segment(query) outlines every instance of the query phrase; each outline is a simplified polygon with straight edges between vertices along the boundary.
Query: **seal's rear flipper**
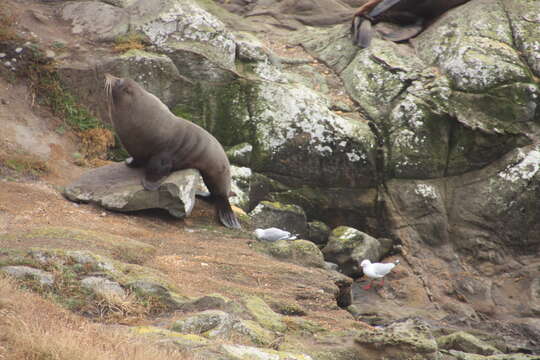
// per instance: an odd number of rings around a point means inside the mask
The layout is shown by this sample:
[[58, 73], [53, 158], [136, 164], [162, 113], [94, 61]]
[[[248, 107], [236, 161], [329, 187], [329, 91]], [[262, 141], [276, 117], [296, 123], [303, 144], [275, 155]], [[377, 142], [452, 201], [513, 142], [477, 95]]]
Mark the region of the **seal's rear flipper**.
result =
[[405, 26], [401, 26], [398, 30], [391, 32], [381, 32], [384, 39], [389, 40], [395, 42], [400, 42], [408, 40], [418, 35], [424, 28], [423, 23], [423, 19], [419, 19], [413, 24]]
[[355, 17], [352, 24], [353, 43], [363, 48], [369, 47], [371, 40], [373, 36], [372, 29], [372, 25], [370, 20], [360, 17]]
[[227, 198], [217, 197], [215, 199], [215, 205], [218, 215], [220, 221], [224, 226], [229, 228], [240, 229], [241, 227], [240, 223], [237, 218], [233, 211]]

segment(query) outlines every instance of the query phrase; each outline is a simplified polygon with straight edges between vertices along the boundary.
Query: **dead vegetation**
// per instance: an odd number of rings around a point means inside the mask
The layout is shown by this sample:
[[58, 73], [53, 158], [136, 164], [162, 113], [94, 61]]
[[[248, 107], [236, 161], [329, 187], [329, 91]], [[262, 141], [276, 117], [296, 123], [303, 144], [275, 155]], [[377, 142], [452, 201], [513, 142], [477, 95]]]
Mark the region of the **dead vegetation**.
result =
[[0, 154], [0, 168], [5, 167], [15, 172], [20, 175], [25, 176], [33, 176], [37, 177], [49, 172], [49, 168], [46, 162], [36, 156], [27, 154]]
[[146, 46], [144, 36], [140, 34], [135, 33], [131, 33], [126, 35], [120, 36], [115, 40], [115, 44], [112, 51], [124, 53], [130, 50], [144, 50]]
[[15, 22], [15, 18], [8, 6], [4, 5], [0, 8], [0, 42], [11, 41], [18, 39], [16, 33], [13, 28], [13, 23]]
[[93, 323], [79, 316], [72, 314], [56, 305], [46, 301], [37, 295], [20, 289], [15, 282], [0, 276], [0, 359], [19, 360], [38, 360], [42, 359], [61, 360], [113, 360], [140, 360], [153, 359], [190, 360], [191, 356], [176, 349], [167, 349], [133, 336], [129, 332], [118, 327], [113, 329], [105, 325]]

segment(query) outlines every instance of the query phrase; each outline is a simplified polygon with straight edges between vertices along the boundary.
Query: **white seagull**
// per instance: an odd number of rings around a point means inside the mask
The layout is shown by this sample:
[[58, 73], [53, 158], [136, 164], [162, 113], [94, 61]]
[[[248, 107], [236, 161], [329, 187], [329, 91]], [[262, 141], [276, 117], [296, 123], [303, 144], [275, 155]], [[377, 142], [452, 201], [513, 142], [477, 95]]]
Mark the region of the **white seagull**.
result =
[[360, 264], [363, 270], [363, 273], [368, 277], [372, 279], [369, 284], [363, 287], [364, 290], [368, 290], [371, 288], [372, 284], [375, 279], [382, 279], [380, 286], [384, 286], [384, 276], [388, 274], [395, 266], [399, 264], [399, 259], [392, 263], [371, 263], [371, 260], [365, 259]]
[[295, 240], [298, 235], [291, 235], [291, 233], [287, 231], [278, 228], [272, 227], [271, 228], [263, 229], [257, 228], [253, 233], [258, 240], [268, 241], [272, 242], [280, 240]]

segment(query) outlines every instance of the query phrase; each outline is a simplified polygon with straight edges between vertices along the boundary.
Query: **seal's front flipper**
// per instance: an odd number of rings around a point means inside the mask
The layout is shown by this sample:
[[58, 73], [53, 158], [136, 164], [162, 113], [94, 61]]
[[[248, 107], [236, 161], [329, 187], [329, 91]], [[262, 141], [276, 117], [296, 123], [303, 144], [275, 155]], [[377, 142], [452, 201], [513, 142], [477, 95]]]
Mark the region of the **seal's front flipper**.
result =
[[215, 197], [215, 205], [218, 215], [220, 221], [226, 228], [240, 229], [241, 227], [240, 223], [237, 218], [232, 209], [228, 199], [221, 197]]
[[142, 181], [143, 186], [146, 190], [153, 191], [158, 189], [163, 178], [171, 173], [172, 167], [172, 161], [170, 157], [162, 154], [158, 154], [150, 159], [145, 168], [145, 176]]
[[126, 159], [124, 161], [126, 165], [127, 166], [131, 168], [138, 168], [144, 166], [144, 163], [141, 161], [134, 159], [136, 158], [130, 157]]

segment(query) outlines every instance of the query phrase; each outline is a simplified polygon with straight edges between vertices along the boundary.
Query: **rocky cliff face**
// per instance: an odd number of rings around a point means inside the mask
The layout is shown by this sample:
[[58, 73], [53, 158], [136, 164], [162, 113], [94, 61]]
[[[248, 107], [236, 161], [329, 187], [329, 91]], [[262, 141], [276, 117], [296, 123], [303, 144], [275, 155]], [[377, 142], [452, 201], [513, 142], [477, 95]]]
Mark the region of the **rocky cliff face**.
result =
[[[250, 169], [238, 170], [239, 206], [249, 213], [262, 199], [301, 207], [303, 235], [309, 233], [308, 221], [322, 221], [331, 227], [348, 226], [361, 235], [357, 243], [340, 244], [340, 228], [316, 241], [326, 258], [333, 253], [345, 274], [356, 277], [362, 274], [358, 263], [364, 256], [378, 260], [389, 254], [402, 257], [404, 265], [394, 273], [394, 283], [377, 292], [368, 292], [352, 285], [353, 305], [348, 309], [355, 319], [378, 325], [399, 321], [382, 329], [319, 332], [314, 324], [278, 317], [263, 301], [244, 298], [203, 300], [183, 297], [165, 281], [145, 278], [126, 279], [126, 269], [116, 263], [102, 272], [121, 289], [159, 297], [167, 311], [205, 312], [185, 318], [170, 333], [154, 327], [136, 330], [173, 339], [177, 333], [202, 335], [179, 345], [232, 359], [305, 359], [437, 358], [460, 359], [469, 356], [497, 356], [497, 352], [538, 352], [540, 348], [539, 239], [540, 154], [538, 138], [540, 115], [540, 2], [513, 0], [473, 0], [442, 15], [411, 42], [396, 44], [376, 37], [368, 49], [358, 49], [351, 42], [347, 20], [357, 2], [225, 1], [221, 4], [202, 0], [37, 2], [10, 3], [19, 16], [18, 28], [35, 35], [33, 42], [48, 54], [63, 85], [104, 122], [110, 122], [103, 90], [103, 75], [107, 72], [136, 80], [170, 107], [173, 112], [210, 130], [228, 149], [232, 163]], [[299, 255], [306, 244], [280, 244], [263, 250], [288, 262], [321, 265], [321, 252], [309, 248], [309, 256]], [[206, 342], [219, 332], [242, 338], [242, 345], [265, 345], [288, 353], [228, 344], [219, 346]], [[64, 251], [45, 253], [47, 260], [37, 267], [43, 272], [59, 259], [63, 264], [86, 265]], [[336, 294], [351, 287], [351, 281], [315, 270]], [[33, 50], [31, 45], [7, 43], [0, 50], [8, 60]], [[480, 340], [466, 339], [435, 339], [461, 329], [475, 330]], [[34, 252], [17, 261], [6, 255], [8, 269], [38, 260]], [[493, 351], [471, 350], [463, 342], [488, 341]], [[17, 73], [17, 61], [2, 65], [7, 73]], [[493, 339], [485, 334], [496, 324], [504, 324]], [[135, 38], [138, 46], [117, 49]], [[102, 289], [95, 280], [87, 280], [88, 286]], [[304, 333], [318, 334], [310, 343]], [[223, 313], [205, 313], [218, 307]], [[78, 274], [88, 279], [92, 271]]]

